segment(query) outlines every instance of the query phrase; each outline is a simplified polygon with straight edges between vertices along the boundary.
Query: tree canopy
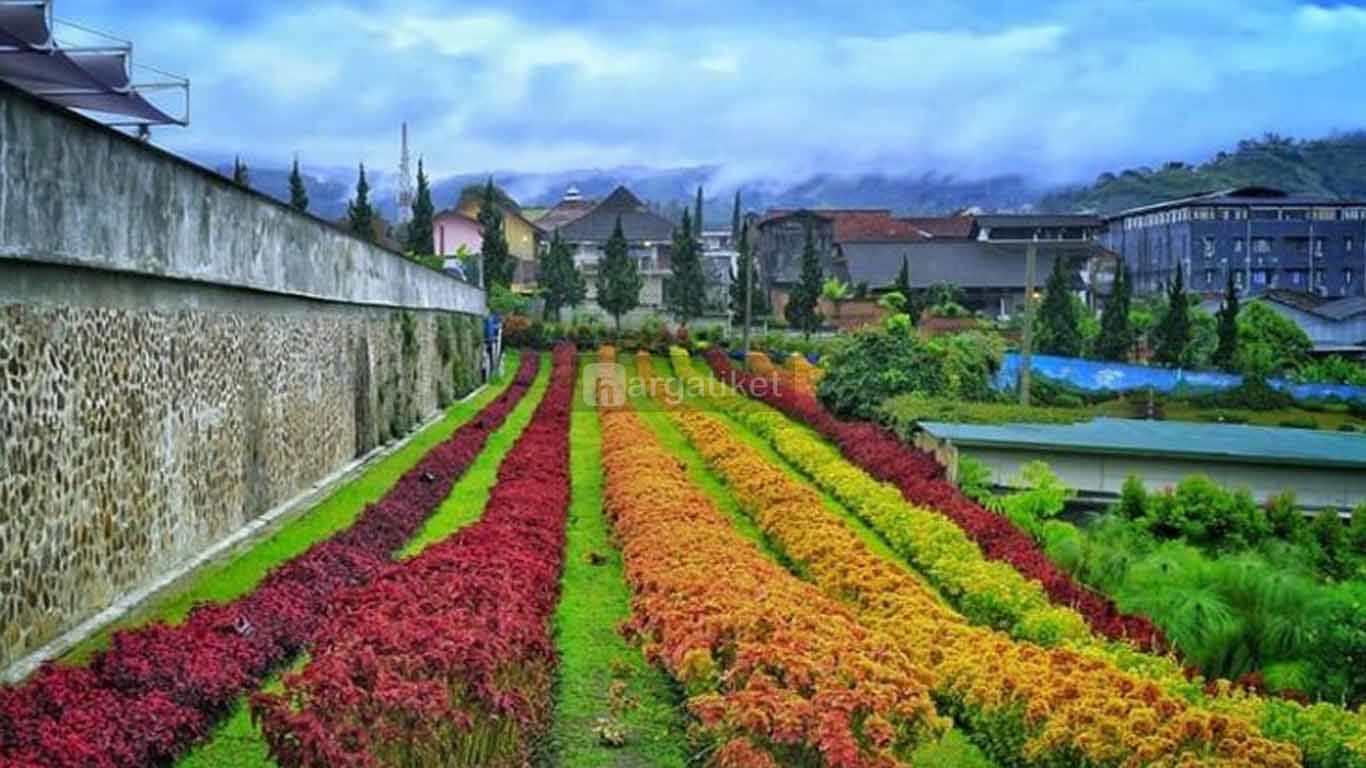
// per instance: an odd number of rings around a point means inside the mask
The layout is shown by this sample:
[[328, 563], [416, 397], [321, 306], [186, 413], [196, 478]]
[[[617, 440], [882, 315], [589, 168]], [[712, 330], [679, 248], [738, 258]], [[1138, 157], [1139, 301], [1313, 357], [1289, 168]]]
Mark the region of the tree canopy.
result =
[[671, 261], [672, 276], [666, 287], [665, 303], [681, 325], [686, 326], [688, 322], [702, 314], [706, 297], [706, 283], [701, 257], [701, 246], [694, 235], [695, 229], [688, 210], [684, 209], [681, 226], [676, 228], [673, 235]]
[[511, 285], [515, 272], [515, 261], [510, 252], [504, 228], [504, 216], [492, 178], [485, 185], [477, 217], [481, 232], [481, 252], [486, 286], [500, 285], [506, 287]]
[[621, 329], [621, 317], [639, 305], [639, 295], [643, 285], [636, 261], [630, 257], [628, 243], [624, 235], [620, 216], [617, 216], [612, 234], [604, 246], [604, 256], [599, 268], [596, 280], [597, 302], [606, 311], [613, 316], [617, 330]]
[[348, 220], [351, 231], [357, 236], [373, 242], [376, 238], [375, 228], [376, 214], [369, 200], [369, 187], [363, 162], [359, 166], [355, 197], [348, 204]]
[[415, 196], [412, 209], [412, 219], [408, 224], [406, 248], [408, 252], [419, 255], [430, 254], [434, 252], [433, 222], [434, 210], [429, 182], [425, 172], [423, 162], [419, 157]]
[[1153, 357], [1156, 362], [1172, 366], [1182, 365], [1191, 338], [1190, 308], [1184, 285], [1183, 267], [1178, 262], [1175, 276], [1168, 290], [1166, 311], [1156, 330], [1156, 346]]
[[1078, 312], [1079, 302], [1074, 303], [1065, 259], [1060, 256], [1054, 259], [1053, 267], [1045, 287], [1045, 293], [1038, 316], [1038, 331], [1037, 348], [1041, 353], [1068, 357], [1080, 357], [1083, 350], [1083, 339], [1081, 329], [1082, 318]]
[[807, 337], [820, 327], [823, 317], [819, 309], [819, 301], [823, 287], [823, 273], [820, 258], [815, 245], [812, 229], [808, 224], [806, 230], [798, 283], [793, 289], [784, 310], [784, 314], [790, 325], [802, 331]]
[[1121, 259], [1117, 267], [1111, 295], [1102, 312], [1100, 333], [1096, 346], [1096, 356], [1103, 360], [1125, 362], [1129, 360], [1135, 341], [1134, 329], [1130, 319], [1130, 312], [1132, 300], [1132, 286], [1128, 277], [1126, 263]]
[[541, 287], [544, 304], [544, 312], [547, 317], [558, 321], [562, 307], [575, 307], [586, 298], [586, 280], [574, 262], [569, 244], [561, 240], [557, 229], [553, 235], [549, 248], [540, 258], [538, 266], [538, 281]]
[[306, 212], [309, 207], [309, 197], [300, 170], [298, 159], [295, 156], [289, 178], [290, 206], [298, 212]]

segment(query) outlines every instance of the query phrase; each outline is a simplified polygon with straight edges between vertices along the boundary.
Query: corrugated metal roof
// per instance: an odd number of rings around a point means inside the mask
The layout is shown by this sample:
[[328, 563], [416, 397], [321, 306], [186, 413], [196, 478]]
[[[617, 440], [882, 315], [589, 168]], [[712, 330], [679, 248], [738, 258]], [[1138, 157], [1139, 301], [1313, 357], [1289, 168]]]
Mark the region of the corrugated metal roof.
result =
[[1073, 425], [1019, 424], [993, 426], [934, 422], [923, 422], [918, 426], [934, 437], [947, 440], [961, 447], [983, 446], [1029, 448], [1045, 451], [1068, 451], [1103, 454], [1128, 454], [1184, 457], [1208, 461], [1366, 468], [1366, 435], [1300, 429], [1182, 422], [1132, 420], [1104, 418]]
[[[941, 283], [952, 283], [963, 287], [1024, 289], [1027, 243], [1002, 243], [954, 240], [930, 240], [904, 243], [848, 243], [840, 246], [841, 264], [846, 267], [848, 280], [855, 283], [865, 283], [874, 288], [887, 287], [895, 281], [904, 257], [908, 261], [912, 287], [925, 287]], [[1079, 262], [1102, 251], [1099, 245], [1089, 241], [1040, 241], [1037, 245], [1036, 279], [1041, 288], [1052, 270], [1054, 259], [1065, 257]]]

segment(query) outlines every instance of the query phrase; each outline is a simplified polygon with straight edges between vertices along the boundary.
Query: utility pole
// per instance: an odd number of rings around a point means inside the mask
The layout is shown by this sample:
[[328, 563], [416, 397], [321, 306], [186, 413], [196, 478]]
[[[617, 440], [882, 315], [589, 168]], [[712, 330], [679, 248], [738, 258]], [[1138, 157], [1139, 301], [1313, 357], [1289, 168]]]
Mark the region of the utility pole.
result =
[[1020, 359], [1020, 370], [1019, 381], [1021, 406], [1030, 406], [1031, 370], [1034, 315], [1034, 297], [1036, 281], [1036, 252], [1037, 233], [1034, 240], [1026, 248], [1026, 276], [1025, 283], [1026, 303]]
[[742, 350], [747, 362], [750, 351], [750, 335], [752, 316], [753, 264], [752, 260], [753, 256], [751, 247], [746, 243], [745, 252], [740, 253], [745, 262], [743, 266], [745, 273], [745, 303], [744, 324], [742, 338]]

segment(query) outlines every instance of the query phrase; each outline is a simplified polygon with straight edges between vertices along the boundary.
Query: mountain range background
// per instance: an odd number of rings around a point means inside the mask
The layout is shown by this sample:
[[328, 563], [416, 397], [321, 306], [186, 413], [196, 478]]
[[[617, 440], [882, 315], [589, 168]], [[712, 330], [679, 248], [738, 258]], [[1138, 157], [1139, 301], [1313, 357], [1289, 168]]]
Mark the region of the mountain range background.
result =
[[[827, 173], [794, 180], [756, 179], [739, 183], [747, 211], [779, 207], [884, 207], [903, 214], [936, 215], [971, 207], [990, 212], [1094, 212], [1104, 214], [1185, 195], [1243, 185], [1265, 185], [1293, 192], [1349, 199], [1366, 199], [1366, 130], [1309, 140], [1298, 140], [1271, 134], [1238, 142], [1237, 146], [1199, 162], [1174, 160], [1156, 167], [1142, 166], [1100, 174], [1092, 183], [1063, 186], [1042, 185], [1019, 173], [1006, 173], [982, 179], [965, 179], [942, 173], [897, 174], [893, 172], [850, 175]], [[706, 221], [716, 224], [729, 223], [736, 180], [727, 179], [722, 166], [659, 168], [628, 166], [538, 173], [491, 172], [495, 180], [525, 207], [552, 206], [571, 184], [587, 197], [599, 199], [621, 183], [668, 214], [692, 203], [697, 186], [704, 186]], [[332, 220], [342, 219], [356, 183], [356, 169], [302, 166], [313, 214]], [[367, 168], [372, 200], [387, 220], [396, 219], [397, 172]], [[489, 173], [443, 176], [432, 181], [434, 204], [438, 211], [454, 205], [463, 187], [485, 181]], [[281, 200], [288, 200], [288, 168], [251, 167], [250, 185]], [[229, 176], [232, 158], [200, 157], [194, 159]]]

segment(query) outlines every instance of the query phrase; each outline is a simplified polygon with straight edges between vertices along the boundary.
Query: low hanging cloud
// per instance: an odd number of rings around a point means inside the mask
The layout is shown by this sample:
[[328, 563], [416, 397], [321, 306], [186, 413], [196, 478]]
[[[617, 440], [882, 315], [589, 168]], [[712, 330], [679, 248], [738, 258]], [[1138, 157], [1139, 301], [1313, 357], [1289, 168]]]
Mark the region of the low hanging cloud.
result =
[[297, 151], [311, 165], [394, 165], [399, 122], [408, 120], [415, 147], [438, 174], [496, 169], [538, 171], [625, 165], [723, 165], [729, 178], [871, 171], [947, 173], [970, 178], [1018, 171], [1051, 182], [1091, 178], [1097, 171], [1173, 159], [1193, 160], [1265, 130], [1306, 137], [1366, 127], [1366, 102], [1354, 92], [1366, 73], [1366, 9], [1347, 4], [1310, 4], [1276, 0], [1211, 0], [1196, 7], [1175, 0], [1029, 3], [869, 3], [853, 9], [826, 2], [766, 4], [740, 10], [721, 2], [628, 4], [617, 0], [472, 6], [464, 3], [317, 0], [184, 3], [161, 0], [57, 0], [57, 14], [135, 39], [141, 58], [188, 74], [194, 82], [194, 125], [186, 130], [162, 129], [157, 140], [178, 151], [243, 154], [260, 162], [283, 163]]

